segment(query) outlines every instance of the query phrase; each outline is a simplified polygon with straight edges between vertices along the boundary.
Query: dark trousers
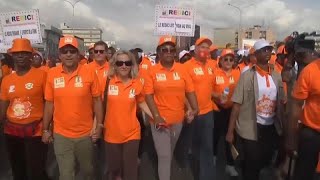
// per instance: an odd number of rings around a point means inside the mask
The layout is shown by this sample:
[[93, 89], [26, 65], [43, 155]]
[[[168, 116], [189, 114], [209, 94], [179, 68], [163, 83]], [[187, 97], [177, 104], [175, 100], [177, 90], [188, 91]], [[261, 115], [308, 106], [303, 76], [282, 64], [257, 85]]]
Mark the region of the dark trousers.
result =
[[41, 141], [41, 137], [33, 137], [21, 138], [13, 136], [7, 135], [5, 136], [6, 140], [7, 150], [9, 155], [9, 159], [11, 164], [13, 176], [14, 180], [45, 180], [49, 179], [45, 170], [46, 164], [48, 146]]
[[220, 110], [219, 112], [215, 112], [214, 117], [215, 115], [214, 128], [213, 143], [214, 149], [213, 154], [214, 152], [214, 156], [217, 156], [218, 147], [219, 139], [222, 137], [225, 144], [225, 152], [227, 163], [227, 165], [234, 165], [234, 161], [231, 152], [231, 147], [230, 145], [225, 139], [226, 134], [228, 129], [229, 121], [231, 113], [232, 108], [226, 109], [220, 108]]
[[296, 161], [294, 176], [294, 180], [312, 180], [315, 174], [316, 169], [319, 157], [320, 149], [320, 133], [308, 127], [305, 126], [301, 128], [299, 132], [298, 157]]
[[125, 143], [119, 144], [110, 143], [106, 143], [106, 155], [108, 164], [108, 168], [107, 172], [108, 176], [108, 180], [114, 180], [115, 178], [120, 176], [124, 180], [137, 180], [138, 178], [138, 158], [139, 140], [132, 140]]
[[181, 168], [185, 168], [189, 166], [190, 166], [190, 161], [189, 152], [192, 147], [192, 135], [194, 123], [193, 122], [191, 123], [184, 123], [182, 130], [177, 143], [174, 154], [176, 159], [178, 163]]
[[267, 126], [257, 124], [258, 137], [258, 141], [249, 140], [238, 137], [241, 145], [241, 149], [243, 157], [242, 167], [243, 177], [244, 180], [259, 180], [259, 175], [261, 170], [269, 165], [270, 165], [274, 151], [278, 145], [278, 136], [274, 125]]
[[197, 116], [195, 120], [194, 119], [194, 123], [193, 144], [192, 142], [193, 149], [194, 161], [195, 161], [193, 166], [195, 179], [204, 180], [211, 180], [214, 178], [213, 171], [214, 166], [213, 161], [213, 126], [213, 111], [209, 112], [209, 113]]

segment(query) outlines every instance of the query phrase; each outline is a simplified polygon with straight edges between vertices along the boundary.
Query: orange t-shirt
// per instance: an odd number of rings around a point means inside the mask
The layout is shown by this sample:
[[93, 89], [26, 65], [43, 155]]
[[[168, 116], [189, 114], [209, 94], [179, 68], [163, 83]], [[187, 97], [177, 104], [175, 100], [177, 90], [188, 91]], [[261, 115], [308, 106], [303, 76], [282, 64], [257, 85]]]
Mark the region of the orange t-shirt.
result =
[[3, 65], [1, 66], [2, 70], [2, 77], [9, 75], [12, 73], [12, 69], [8, 66], [7, 65]]
[[[88, 67], [92, 69], [97, 74], [100, 86], [101, 93], [102, 92], [103, 92], [104, 92], [106, 84], [107, 77], [109, 68], [109, 63], [106, 61], [101, 67], [96, 61], [95, 59], [94, 61], [88, 64]], [[103, 97], [103, 93], [102, 94]]]
[[152, 65], [151, 62], [147, 57], [143, 57], [141, 62], [139, 66], [139, 77], [141, 78], [142, 82], [144, 82], [144, 78], [148, 75], [148, 68], [149, 70]]
[[238, 66], [240, 73], [241, 73], [246, 66], [247, 66], [244, 62], [240, 62], [242, 63], [238, 64]]
[[64, 72], [61, 64], [60, 66], [53, 68], [49, 70], [48, 75], [45, 92], [45, 99], [48, 101], [53, 101], [54, 105], [54, 112], [53, 116], [54, 126], [54, 132], [63, 136], [71, 138], [77, 138], [89, 135], [91, 130], [93, 126], [93, 97], [101, 96], [101, 93], [98, 78], [95, 72], [85, 66], [79, 65], [77, 69], [72, 74], [68, 74]]
[[104, 136], [105, 141], [111, 143], [123, 143], [127, 142], [131, 140], [137, 140], [141, 138], [140, 129], [140, 125], [138, 120], [136, 116], [137, 104], [144, 101], [144, 97], [142, 93], [143, 86], [140, 80], [138, 79], [131, 80], [127, 85], [123, 84], [117, 77], [113, 77], [110, 81], [108, 93], [107, 110], [107, 114], [105, 120], [105, 124], [106, 132]]
[[165, 68], [159, 63], [153, 66], [149, 69], [149, 73], [147, 77], [146, 75], [144, 90], [145, 94], [153, 94], [155, 102], [161, 115], [165, 120], [167, 124], [172, 124], [181, 123], [184, 119], [185, 95], [186, 92], [194, 92], [194, 86], [192, 80], [185, 70], [183, 65], [175, 62], [170, 70]]
[[213, 62], [214, 68], [219, 68], [218, 60], [212, 59], [210, 60]]
[[79, 63], [82, 65], [84, 65], [88, 63], [88, 60], [84, 58], [85, 59], [81, 59]]
[[[21, 124], [27, 124], [43, 119], [44, 103], [44, 93], [46, 78], [46, 73], [39, 69], [31, 68], [29, 72], [22, 76], [19, 76], [15, 73], [9, 75], [5, 77], [2, 82], [1, 89], [1, 100], [6, 101], [11, 101], [7, 110], [7, 117], [9, 121], [14, 123]], [[35, 135], [36, 136], [41, 136], [42, 123], [40, 123]], [[5, 133], [7, 133], [6, 128], [5, 129]]]
[[50, 68], [48, 66], [44, 65], [39, 68], [39, 69], [44, 70], [42, 71], [48, 72]]
[[223, 69], [218, 68], [214, 73], [213, 84], [213, 92], [217, 94], [223, 94], [225, 88], [229, 88], [229, 90], [228, 99], [226, 103], [222, 104], [220, 104], [223, 108], [227, 109], [232, 107], [233, 103], [231, 99], [237, 84], [240, 78], [240, 74], [239, 70], [235, 69], [232, 69], [230, 75], [228, 76], [225, 71], [221, 70]]
[[320, 59], [317, 59], [304, 68], [299, 76], [292, 93], [292, 96], [297, 99], [304, 100], [305, 100], [305, 105], [303, 109], [303, 112], [301, 120], [303, 124], [309, 127], [318, 131], [320, 131], [320, 123], [319, 119], [320, 113], [320, 106], [319, 102], [320, 98], [320, 78], [318, 78], [318, 77], [320, 73]]
[[[282, 72], [283, 67], [277, 62], [275, 62], [274, 66], [274, 70], [277, 72], [281, 74]], [[283, 82], [283, 88], [286, 95], [287, 95], [287, 86], [286, 82]]]
[[203, 64], [193, 58], [185, 63], [184, 62], [184, 67], [186, 70], [189, 76], [191, 77], [194, 84], [195, 92], [197, 97], [199, 108], [199, 115], [202, 115], [207, 113], [213, 110], [218, 110], [218, 108], [215, 103], [213, 103], [211, 99], [212, 95], [213, 89], [212, 90], [213, 84], [214, 65], [214, 61], [209, 60], [204, 64]]
[[270, 60], [269, 59], [269, 64], [273, 64], [273, 66], [276, 62], [277, 56], [278, 55], [272, 54]]

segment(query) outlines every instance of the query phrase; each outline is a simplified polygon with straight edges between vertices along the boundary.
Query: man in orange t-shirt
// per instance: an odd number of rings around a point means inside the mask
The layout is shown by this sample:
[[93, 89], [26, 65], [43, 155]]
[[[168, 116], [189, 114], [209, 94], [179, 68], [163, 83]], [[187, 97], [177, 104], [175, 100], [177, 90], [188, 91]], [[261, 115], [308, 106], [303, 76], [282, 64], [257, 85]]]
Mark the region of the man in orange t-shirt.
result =
[[5, 122], [4, 126], [4, 130], [7, 148], [13, 176], [14, 179], [33, 179], [37, 180], [44, 179], [44, 180], [48, 179], [45, 170], [47, 150], [48, 149], [47, 145], [41, 142], [43, 110], [44, 108], [44, 94], [46, 75], [44, 71], [31, 67], [32, 51], [30, 40], [22, 38], [13, 40], [13, 46], [11, 49], [12, 56], [16, 69], [16, 73], [13, 73], [4, 77], [1, 87], [1, 91], [0, 122]]
[[208, 38], [202, 37], [197, 40], [195, 44], [195, 56], [190, 60], [184, 64], [184, 68], [186, 69], [187, 73], [192, 79], [195, 88], [195, 92], [197, 97], [199, 109], [199, 115], [195, 119], [193, 123], [194, 128], [193, 133], [193, 141], [194, 147], [193, 152], [197, 161], [199, 161], [199, 167], [195, 167], [196, 173], [199, 169], [200, 174], [199, 175], [200, 180], [204, 177], [209, 179], [213, 179], [213, 175], [212, 170], [214, 168], [213, 159], [213, 111], [218, 109], [216, 104], [212, 101], [213, 83], [213, 75], [215, 68], [215, 62], [209, 59], [208, 58], [210, 54], [210, 46], [212, 45], [212, 41]]
[[[43, 134], [42, 138], [43, 142], [48, 143], [52, 142], [54, 136], [54, 149], [59, 168], [61, 180], [67, 180], [74, 179], [75, 169], [75, 159], [79, 163], [81, 171], [83, 172], [84, 179], [94, 179], [93, 156], [93, 142], [97, 141], [101, 134], [103, 126], [103, 113], [101, 97], [101, 92], [97, 75], [94, 71], [87, 67], [79, 64], [79, 53], [77, 40], [73, 37], [69, 36], [65, 36], [60, 39], [59, 46], [59, 57], [63, 64], [49, 70], [48, 75], [45, 92], [45, 101], [46, 99], [43, 129]], [[53, 135], [49, 128], [53, 118], [54, 133]], [[97, 123], [93, 128], [93, 114], [95, 114]]]
[[[294, 176], [294, 180], [309, 179], [313, 179], [319, 157], [320, 149], [320, 119], [319, 121], [320, 113], [320, 107], [319, 103], [320, 97], [320, 78], [318, 78], [320, 71], [320, 59], [317, 59], [304, 68], [299, 76], [292, 93], [294, 100], [291, 107], [292, 112], [290, 117], [289, 132], [288, 137], [291, 137], [293, 140], [297, 131], [299, 136], [298, 147], [298, 158], [296, 164]], [[298, 132], [297, 125], [298, 119], [300, 119], [302, 124], [302, 128]]]
[[[87, 66], [91, 69], [95, 72], [96, 72], [99, 82], [100, 86], [100, 91], [103, 92], [104, 92], [106, 84], [108, 71], [109, 69], [109, 64], [107, 60], [107, 51], [108, 47], [106, 43], [102, 41], [99, 41], [95, 43], [93, 48], [94, 58], [93, 62], [92, 62]], [[102, 92], [102, 96], [103, 98], [103, 94]]]

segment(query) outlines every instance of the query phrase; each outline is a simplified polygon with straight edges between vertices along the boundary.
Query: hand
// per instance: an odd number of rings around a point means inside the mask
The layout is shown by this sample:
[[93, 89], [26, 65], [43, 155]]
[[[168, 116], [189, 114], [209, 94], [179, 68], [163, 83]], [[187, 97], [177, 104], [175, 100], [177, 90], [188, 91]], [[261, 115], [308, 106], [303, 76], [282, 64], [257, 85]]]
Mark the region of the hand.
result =
[[159, 124], [164, 123], [165, 124], [166, 123], [164, 119], [165, 118], [160, 117], [162, 116], [158, 116], [154, 118], [154, 122], [155, 124]]
[[49, 131], [45, 131], [47, 132], [43, 132], [42, 137], [42, 142], [46, 144], [49, 144], [53, 142], [53, 137], [51, 132]]
[[98, 126], [97, 126], [93, 132], [91, 136], [93, 142], [95, 142], [101, 137], [102, 131], [102, 127]]
[[296, 155], [297, 146], [297, 142], [293, 139], [288, 139], [288, 137], [285, 141], [285, 149], [288, 155], [291, 156], [291, 157]]
[[220, 104], [225, 104], [227, 102], [228, 98], [226, 95], [222, 94], [220, 97]]
[[226, 141], [231, 144], [233, 144], [234, 140], [234, 132], [232, 132], [228, 131], [226, 135]]
[[195, 112], [194, 112], [191, 110], [187, 110], [186, 114], [185, 112], [185, 117], [188, 124], [190, 124], [193, 120], [195, 116]]

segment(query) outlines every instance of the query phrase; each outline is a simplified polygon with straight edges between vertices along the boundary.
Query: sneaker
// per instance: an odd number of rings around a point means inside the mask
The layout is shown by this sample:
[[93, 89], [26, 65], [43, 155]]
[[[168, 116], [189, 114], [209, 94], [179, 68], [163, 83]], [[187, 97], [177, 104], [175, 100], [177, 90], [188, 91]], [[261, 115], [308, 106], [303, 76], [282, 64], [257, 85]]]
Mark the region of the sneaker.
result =
[[226, 166], [225, 170], [228, 175], [232, 177], [240, 176], [239, 175], [237, 171], [234, 166], [226, 165]]
[[213, 165], [216, 166], [217, 157], [215, 155], [213, 158]]

